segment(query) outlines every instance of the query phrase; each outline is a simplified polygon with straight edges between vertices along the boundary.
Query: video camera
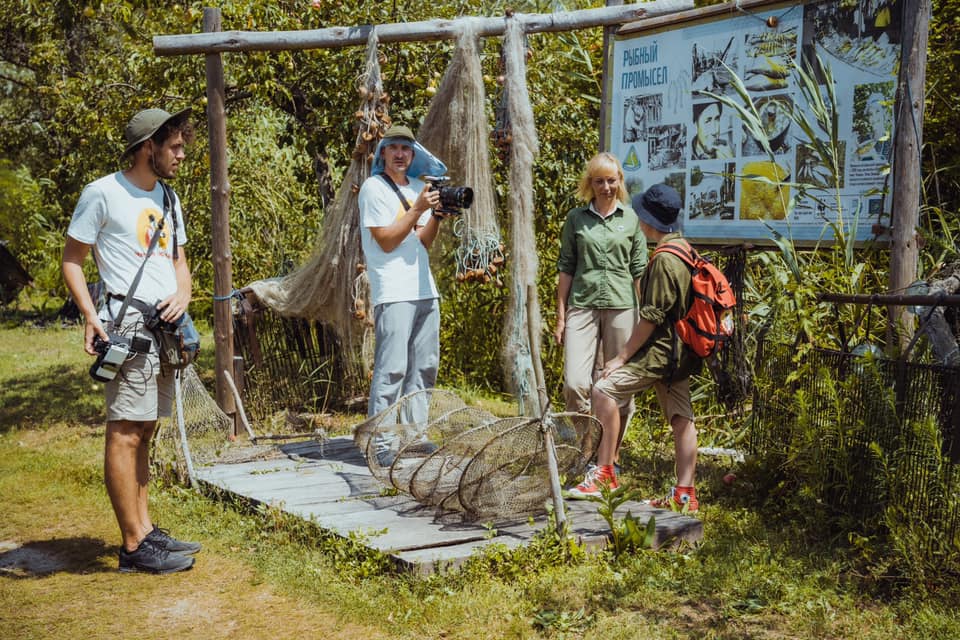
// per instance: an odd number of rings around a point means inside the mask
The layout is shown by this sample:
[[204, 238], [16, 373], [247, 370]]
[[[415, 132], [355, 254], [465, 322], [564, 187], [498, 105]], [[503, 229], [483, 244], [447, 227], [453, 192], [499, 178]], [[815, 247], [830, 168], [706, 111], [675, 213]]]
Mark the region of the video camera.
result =
[[439, 191], [440, 199], [440, 206], [436, 208], [436, 211], [454, 215], [459, 215], [463, 213], [462, 209], [470, 207], [473, 201], [474, 195], [472, 188], [463, 186], [446, 186], [450, 179], [446, 176], [437, 177], [429, 176], [424, 176], [425, 181], [431, 185], [431, 190]]
[[147, 353], [150, 349], [151, 341], [141, 336], [128, 337], [108, 332], [109, 340], [105, 341], [98, 334], [94, 338], [93, 347], [98, 355], [89, 372], [93, 379], [102, 382], [108, 382], [114, 379], [122, 366], [131, 353]]

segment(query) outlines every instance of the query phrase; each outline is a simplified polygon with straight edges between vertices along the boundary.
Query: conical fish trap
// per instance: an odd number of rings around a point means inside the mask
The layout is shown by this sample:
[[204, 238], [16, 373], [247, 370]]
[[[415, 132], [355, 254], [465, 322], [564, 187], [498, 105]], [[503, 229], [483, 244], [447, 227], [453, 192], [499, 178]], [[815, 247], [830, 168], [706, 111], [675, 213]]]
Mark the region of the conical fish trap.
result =
[[598, 446], [602, 429], [598, 421], [590, 416], [572, 413], [547, 415], [543, 422], [539, 419], [526, 419], [521, 423], [506, 427], [502, 432], [490, 440], [473, 458], [463, 472], [458, 489], [458, 495], [462, 510], [477, 518], [542, 512], [550, 498], [550, 481], [544, 428], [552, 428], [560, 478], [574, 478], [582, 475]]
[[469, 407], [457, 396], [449, 391], [429, 389], [402, 396], [399, 401], [356, 427], [354, 437], [356, 445], [365, 455], [372, 473], [382, 482], [410, 494], [410, 480], [420, 463], [449, 439], [462, 431], [466, 423], [472, 426], [496, 420], [495, 416], [479, 409]]
[[380, 481], [412, 496], [420, 502], [447, 510], [464, 512], [474, 518], [542, 512], [550, 495], [550, 482], [543, 430], [545, 424], [553, 430], [560, 476], [577, 477], [583, 473], [600, 440], [601, 426], [593, 417], [577, 414], [548, 415], [545, 423], [536, 418], [524, 417], [499, 418], [484, 410], [466, 405], [459, 397], [448, 391], [430, 389], [403, 396], [397, 403], [358, 426], [355, 432], [355, 442], [364, 453], [371, 471]]

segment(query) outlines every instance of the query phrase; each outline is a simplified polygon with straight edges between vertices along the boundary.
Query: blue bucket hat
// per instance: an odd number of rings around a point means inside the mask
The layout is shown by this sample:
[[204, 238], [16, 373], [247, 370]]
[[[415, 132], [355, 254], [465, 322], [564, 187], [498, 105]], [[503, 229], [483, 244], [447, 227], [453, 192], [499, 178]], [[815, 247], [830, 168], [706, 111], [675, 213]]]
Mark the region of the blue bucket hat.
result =
[[657, 230], [664, 233], [670, 233], [679, 230], [678, 218], [682, 203], [679, 193], [672, 187], [663, 183], [659, 183], [652, 186], [643, 193], [633, 196], [632, 205], [640, 220]]
[[447, 168], [444, 163], [416, 141], [409, 127], [402, 125], [393, 125], [385, 132], [384, 137], [377, 146], [371, 171], [372, 176], [384, 173], [385, 169], [382, 151], [384, 146], [395, 143], [405, 144], [414, 150], [414, 157], [407, 172], [408, 176], [418, 178], [425, 175], [434, 176], [441, 176], [447, 173]]

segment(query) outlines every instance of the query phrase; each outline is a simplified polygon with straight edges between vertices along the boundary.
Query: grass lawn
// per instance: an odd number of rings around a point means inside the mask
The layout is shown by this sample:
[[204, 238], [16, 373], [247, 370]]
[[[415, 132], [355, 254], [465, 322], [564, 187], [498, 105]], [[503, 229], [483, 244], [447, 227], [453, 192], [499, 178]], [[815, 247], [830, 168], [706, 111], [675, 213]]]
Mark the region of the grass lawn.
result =
[[843, 550], [822, 542], [830, 537], [797, 530], [722, 494], [723, 488], [705, 471], [704, 541], [700, 547], [679, 552], [638, 552], [616, 560], [604, 555], [563, 560], [549, 544], [512, 554], [492, 552], [457, 573], [421, 578], [391, 573], [380, 559], [357, 551], [355, 544], [313, 536], [309, 529], [269, 511], [251, 512], [171, 483], [152, 487], [151, 508], [155, 521], [182, 537], [204, 544], [193, 571], [167, 576], [129, 575], [116, 572], [119, 534], [102, 482], [102, 391], [87, 375], [80, 328], [39, 328], [10, 321], [0, 331], [0, 627], [4, 638], [96, 638], [157, 636], [175, 638], [537, 638], [838, 638], [879, 639], [960, 637], [955, 601], [945, 595], [902, 595], [877, 602], [850, 572]]

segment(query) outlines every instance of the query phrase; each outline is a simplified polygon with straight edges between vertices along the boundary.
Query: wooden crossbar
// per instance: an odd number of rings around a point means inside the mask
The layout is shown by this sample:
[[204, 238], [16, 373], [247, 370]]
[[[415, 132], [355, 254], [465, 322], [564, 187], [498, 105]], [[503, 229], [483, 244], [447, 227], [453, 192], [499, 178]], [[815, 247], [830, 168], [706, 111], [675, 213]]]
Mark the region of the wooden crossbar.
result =
[[[469, 18], [437, 19], [418, 22], [302, 30], [257, 32], [243, 31], [223, 31], [193, 34], [159, 35], [153, 38], [154, 52], [158, 55], [208, 54], [222, 52], [314, 49], [366, 45], [370, 32], [375, 28], [380, 43], [444, 40], [456, 38], [459, 32], [458, 23], [464, 20], [475, 20], [478, 24], [478, 34], [485, 37], [503, 35], [507, 17]], [[692, 0], [654, 0], [650, 2], [546, 14], [514, 14], [513, 18], [521, 21], [525, 33], [572, 31], [590, 27], [615, 25], [691, 9], [695, 6]]]

